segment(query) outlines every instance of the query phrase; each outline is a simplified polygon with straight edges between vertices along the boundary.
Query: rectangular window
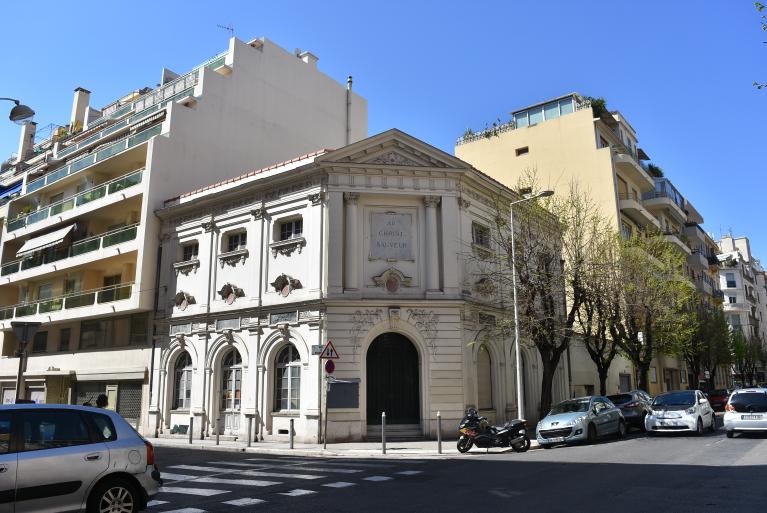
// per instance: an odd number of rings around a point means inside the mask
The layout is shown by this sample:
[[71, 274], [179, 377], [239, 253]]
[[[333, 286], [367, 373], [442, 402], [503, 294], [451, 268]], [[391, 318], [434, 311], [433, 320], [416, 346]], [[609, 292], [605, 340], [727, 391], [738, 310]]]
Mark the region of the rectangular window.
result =
[[148, 324], [146, 315], [142, 314], [132, 315], [130, 319], [130, 344], [144, 344], [147, 342], [148, 332]]
[[183, 246], [183, 256], [182, 254], [183, 261], [187, 261], [196, 260], [198, 256], [198, 250], [199, 246], [197, 242], [192, 244], [188, 244]]
[[69, 351], [70, 346], [71, 328], [63, 328], [60, 330], [59, 351]]
[[227, 252], [230, 252], [242, 249], [245, 249], [247, 242], [247, 232], [240, 232], [238, 233], [234, 233], [229, 235], [227, 241]]
[[515, 114], [514, 117], [516, 126], [519, 128], [525, 127], [529, 125], [528, 116], [528, 115], [527, 111], [526, 111]]
[[649, 372], [649, 378], [651, 383], [657, 383], [657, 371], [656, 367], [650, 367]]
[[49, 283], [50, 284], [43, 284], [38, 287], [38, 299], [50, 299], [53, 295], [53, 285]]
[[477, 245], [488, 248], [490, 247], [490, 242], [491, 236], [489, 228], [473, 221], [472, 226], [472, 242]]
[[46, 331], [38, 332], [34, 336], [33, 340], [32, 351], [34, 353], [42, 353], [47, 351], [47, 337], [48, 333]]
[[518, 148], [514, 151], [516, 152], [516, 156], [520, 156], [529, 153], [529, 147], [524, 147]]
[[728, 296], [728, 301], [731, 305], [732, 304], [736, 303], [736, 296]]
[[544, 106], [544, 115], [546, 120], [554, 119], [559, 117], [559, 106], [558, 101], [554, 103], [549, 103]]
[[37, 411], [24, 411], [23, 416], [23, 444], [22, 451], [32, 451], [82, 445], [91, 443], [87, 428], [79, 412], [66, 410], [39, 410]]
[[300, 237], [302, 233], [302, 219], [297, 219], [290, 221], [284, 222], [280, 224], [280, 241], [283, 241], [298, 237]]
[[0, 412], [0, 454], [4, 454], [9, 452], [10, 448], [11, 428], [11, 413], [7, 411], [5, 412]]
[[537, 107], [530, 110], [529, 113], [529, 120], [530, 126], [541, 122], [544, 120], [543, 115], [543, 107]]
[[622, 221], [621, 224], [621, 236], [622, 236], [624, 240], [629, 240], [631, 239], [633, 235], [633, 231], [632, 226]]
[[80, 348], [85, 349], [101, 347], [105, 346], [108, 327], [108, 323], [105, 321], [94, 320], [96, 321], [84, 321], [81, 323], [80, 344]]
[[572, 97], [571, 97], [560, 100], [559, 103], [560, 111], [560, 115], [563, 115], [571, 113], [574, 111], [573, 101]]
[[727, 288], [733, 288], [737, 287], [734, 273], [726, 273], [726, 284]]

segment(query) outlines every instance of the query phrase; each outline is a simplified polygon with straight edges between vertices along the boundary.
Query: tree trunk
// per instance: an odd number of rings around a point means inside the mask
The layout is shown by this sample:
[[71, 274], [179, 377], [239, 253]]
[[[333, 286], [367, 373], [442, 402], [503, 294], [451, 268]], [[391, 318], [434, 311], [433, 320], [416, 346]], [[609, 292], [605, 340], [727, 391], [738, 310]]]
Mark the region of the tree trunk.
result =
[[539, 420], [545, 417], [551, 409], [552, 403], [553, 380], [556, 370], [557, 362], [553, 362], [550, 360], [543, 360], [543, 366], [539, 414]]
[[600, 384], [600, 396], [607, 396], [607, 381], [608, 377], [609, 367], [598, 367], [598, 372]]
[[638, 389], [648, 392], [648, 384], [649, 364], [641, 363], [637, 365], [635, 362], [636, 367], [637, 377], [637, 385]]

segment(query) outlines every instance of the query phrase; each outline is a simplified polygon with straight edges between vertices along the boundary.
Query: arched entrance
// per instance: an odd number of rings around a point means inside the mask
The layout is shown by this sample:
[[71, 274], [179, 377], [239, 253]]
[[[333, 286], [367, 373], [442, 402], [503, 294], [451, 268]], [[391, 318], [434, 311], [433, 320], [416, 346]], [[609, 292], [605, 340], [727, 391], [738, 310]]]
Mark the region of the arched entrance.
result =
[[241, 400], [242, 368], [242, 359], [237, 349], [233, 348], [222, 358], [221, 371], [219, 411], [222, 418], [219, 426], [219, 430], [223, 429], [223, 433], [227, 435], [236, 435], [239, 431]]
[[368, 425], [381, 425], [381, 412], [386, 412], [387, 424], [415, 425], [420, 423], [420, 371], [418, 351], [409, 339], [400, 334], [388, 332], [375, 338], [367, 351], [366, 363], [367, 419]]

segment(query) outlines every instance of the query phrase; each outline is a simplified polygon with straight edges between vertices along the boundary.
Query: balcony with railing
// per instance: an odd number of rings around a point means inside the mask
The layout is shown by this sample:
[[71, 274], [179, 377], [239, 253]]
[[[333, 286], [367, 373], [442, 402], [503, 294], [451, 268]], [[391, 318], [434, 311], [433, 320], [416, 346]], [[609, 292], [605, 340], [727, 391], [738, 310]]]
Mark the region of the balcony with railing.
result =
[[22, 213], [14, 218], [9, 218], [6, 222], [6, 228], [8, 233], [25, 228], [55, 216], [59, 216], [65, 212], [72, 211], [75, 215], [80, 208], [102, 198], [111, 196], [141, 183], [144, 169], [140, 169], [106, 182], [31, 212]]
[[0, 321], [6, 321], [14, 319], [25, 318], [68, 311], [84, 307], [91, 307], [131, 299], [135, 283], [130, 282], [93, 289], [68, 293], [63, 295], [26, 302], [8, 306], [0, 307]]
[[[35, 275], [45, 274], [40, 267], [56, 262], [61, 262], [59, 268], [67, 267], [70, 259], [84, 255], [89, 254], [127, 242], [135, 240], [137, 235], [138, 224], [134, 224], [72, 242], [70, 246], [49, 248], [38, 251], [26, 257], [7, 262], [0, 267], [0, 277], [7, 277], [4, 283], [23, 278], [29, 274], [21, 272], [31, 269], [36, 269]], [[78, 263], [83, 259], [77, 259]]]
[[637, 195], [625, 193], [618, 193], [619, 205], [619, 209], [627, 216], [641, 227], [653, 226], [655, 229], [660, 230], [660, 223], [654, 215], [642, 205], [641, 201]]
[[657, 208], [667, 208], [682, 223], [687, 223], [687, 215], [685, 211], [685, 199], [676, 189], [670, 181], [664, 178], [656, 178], [654, 191], [643, 193], [643, 200], [645, 205], [650, 209]]
[[689, 246], [684, 235], [680, 233], [673, 231], [664, 231], [663, 233], [667, 241], [673, 244], [686, 254], [691, 256], [692, 252]]
[[97, 151], [84, 156], [76, 160], [65, 166], [55, 169], [44, 176], [33, 181], [27, 183], [24, 193], [26, 194], [37, 191], [42, 188], [88, 168], [93, 165], [141, 144], [147, 141], [151, 138], [161, 133], [162, 125], [155, 125], [130, 137], [125, 137]]

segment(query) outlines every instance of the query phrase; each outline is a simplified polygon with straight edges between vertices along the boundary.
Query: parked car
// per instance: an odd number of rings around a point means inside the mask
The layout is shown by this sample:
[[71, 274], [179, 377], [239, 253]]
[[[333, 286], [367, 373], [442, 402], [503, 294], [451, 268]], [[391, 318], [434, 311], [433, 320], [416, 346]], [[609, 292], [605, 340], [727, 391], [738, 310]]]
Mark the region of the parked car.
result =
[[670, 391], [656, 396], [651, 405], [651, 411], [645, 419], [645, 428], [648, 433], [691, 431], [699, 435], [703, 434], [705, 427], [715, 432], [716, 428], [715, 414], [709, 402], [700, 390], [685, 390], [683, 391]]
[[634, 427], [641, 430], [645, 430], [645, 416], [649, 413], [652, 400], [645, 392], [639, 390], [635, 390], [630, 392], [612, 395], [607, 397], [612, 403], [620, 409], [628, 427]]
[[767, 431], [767, 388], [749, 388], [743, 389], [735, 390], [730, 397], [725, 409], [724, 420], [724, 425], [727, 437], [732, 438], [736, 432], [751, 431]]
[[710, 403], [712, 407], [715, 411], [724, 411], [726, 405], [728, 401], [730, 395], [730, 391], [726, 389], [717, 389], [705, 394]]
[[149, 498], [156, 494], [161, 483], [160, 474], [154, 462], [154, 448], [145, 440], [118, 414], [109, 410], [69, 405], [19, 404], [0, 406], [0, 488], [7, 499], [15, 505], [14, 513], [77, 511], [97, 512], [116, 511], [131, 513], [145, 509]]
[[607, 397], [594, 396], [577, 398], [564, 401], [553, 407], [547, 416], [538, 423], [537, 430], [537, 441], [543, 448], [550, 448], [553, 444], [586, 441], [593, 444], [601, 436], [614, 434], [621, 438], [625, 435], [627, 427], [621, 411]]

